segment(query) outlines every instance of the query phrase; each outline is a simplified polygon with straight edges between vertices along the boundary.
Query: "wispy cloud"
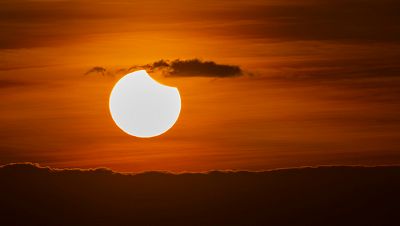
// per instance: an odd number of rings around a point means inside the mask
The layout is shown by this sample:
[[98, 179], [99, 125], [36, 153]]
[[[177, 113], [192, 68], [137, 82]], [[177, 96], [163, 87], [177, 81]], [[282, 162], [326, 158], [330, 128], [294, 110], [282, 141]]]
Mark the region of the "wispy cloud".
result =
[[99, 74], [103, 76], [106, 75], [107, 71], [104, 67], [102, 67], [96, 66], [92, 68], [85, 73], [85, 75], [94, 74]]
[[[269, 40], [328, 40], [344, 42], [400, 42], [400, 29], [397, 22], [400, 18], [399, 10], [400, 6], [399, 1], [393, 0], [350, 0], [346, 1], [338, 0], [317, 1], [313, 0], [291, 1], [255, 0], [250, 2], [242, 1], [214, 1], [206, 0], [200, 5], [195, 0], [179, 1], [166, 5], [156, 0], [143, 1], [116, 2], [110, 5], [108, 1], [38, 1], [4, 0], [0, 4], [0, 48], [8, 49], [13, 48], [25, 48], [60, 45], [72, 40], [77, 40], [88, 35], [104, 34], [114, 32], [131, 32], [155, 30], [157, 31], [166, 30], [170, 32], [186, 31], [198, 34], [204, 34], [211, 37], [228, 36], [232, 38], [253, 38]], [[103, 26], [105, 21], [111, 22], [112, 26]], [[84, 25], [77, 27], [77, 21]]]
[[8, 79], [4, 79], [0, 80], [0, 89], [10, 88], [17, 87], [24, 87], [29, 85], [33, 85], [32, 84], [27, 82], [14, 80]]

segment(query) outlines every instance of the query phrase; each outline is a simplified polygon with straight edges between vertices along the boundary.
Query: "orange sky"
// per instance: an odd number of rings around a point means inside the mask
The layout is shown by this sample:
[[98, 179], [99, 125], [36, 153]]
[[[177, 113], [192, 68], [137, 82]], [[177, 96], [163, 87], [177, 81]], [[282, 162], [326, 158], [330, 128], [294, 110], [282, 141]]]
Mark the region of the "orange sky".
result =
[[[30, 161], [56, 167], [98, 167], [103, 166], [122, 171], [162, 170], [183, 171], [197, 171], [215, 169], [242, 169], [257, 170], [308, 165], [339, 164], [400, 164], [400, 128], [400, 76], [400, 30], [397, 25], [399, 4], [394, 1], [311, 1], [190, 1], [128, 1], [45, 1], [7, 0], [0, 3], [0, 164], [13, 162]], [[114, 72], [119, 69], [150, 63], [162, 59], [195, 59], [214, 61], [218, 64], [237, 65], [244, 71], [242, 76], [222, 78], [215, 76], [178, 76], [166, 77], [157, 73], [151, 74], [161, 83], [178, 87], [182, 98], [182, 112], [177, 124], [167, 133], [153, 139], [140, 139], [128, 136], [118, 129], [111, 119], [108, 109], [108, 98], [112, 87], [123, 74]], [[110, 74], [105, 76], [98, 73], [83, 74], [95, 66], [105, 67]]]

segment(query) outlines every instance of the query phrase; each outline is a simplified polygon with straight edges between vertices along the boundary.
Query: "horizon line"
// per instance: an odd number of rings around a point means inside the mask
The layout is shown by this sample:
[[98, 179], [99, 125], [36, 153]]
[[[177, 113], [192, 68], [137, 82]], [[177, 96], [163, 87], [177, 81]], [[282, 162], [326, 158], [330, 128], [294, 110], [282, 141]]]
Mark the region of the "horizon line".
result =
[[47, 166], [43, 166], [39, 163], [31, 162], [16, 162], [12, 163], [8, 163], [0, 165], [0, 170], [6, 168], [18, 166], [29, 166], [33, 167], [37, 169], [47, 170], [50, 172], [75, 171], [86, 172], [100, 172], [98, 171], [108, 172], [112, 174], [127, 175], [138, 175], [152, 173], [156, 173], [170, 175], [176, 175], [199, 174], [224, 173], [258, 173], [275, 172], [289, 170], [309, 169], [332, 168], [373, 168], [396, 167], [400, 167], [400, 164], [390, 164], [368, 165], [355, 164], [341, 165], [322, 165], [290, 167], [281, 167], [272, 169], [254, 170], [243, 170], [227, 169], [229, 170], [214, 169], [202, 171], [181, 171], [177, 172], [165, 170], [147, 170], [134, 172], [124, 171], [119, 171], [106, 167], [93, 167], [85, 168], [73, 167], [71, 168], [67, 167], [63, 168]]

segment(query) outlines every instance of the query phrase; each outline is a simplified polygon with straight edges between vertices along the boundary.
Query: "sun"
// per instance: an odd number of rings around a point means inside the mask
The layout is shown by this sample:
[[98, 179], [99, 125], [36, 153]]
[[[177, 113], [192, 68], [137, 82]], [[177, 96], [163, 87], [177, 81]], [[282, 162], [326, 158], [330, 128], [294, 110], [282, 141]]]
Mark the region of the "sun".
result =
[[179, 90], [176, 88], [163, 85], [151, 78], [145, 70], [140, 70], [128, 74], [123, 77], [116, 83], [111, 92], [109, 102], [109, 107], [112, 118], [118, 127], [126, 133], [135, 137], [146, 138], [157, 136], [162, 134], [169, 130], [175, 123], [179, 116], [181, 108], [181, 100]]

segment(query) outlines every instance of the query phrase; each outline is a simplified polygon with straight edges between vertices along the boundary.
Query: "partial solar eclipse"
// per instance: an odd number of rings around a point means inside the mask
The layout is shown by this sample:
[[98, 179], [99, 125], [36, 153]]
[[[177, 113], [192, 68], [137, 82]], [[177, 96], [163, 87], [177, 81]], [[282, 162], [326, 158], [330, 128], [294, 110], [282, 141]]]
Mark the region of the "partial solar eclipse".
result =
[[109, 106], [112, 118], [118, 127], [125, 132], [130, 135], [143, 138], [147, 138], [157, 136], [162, 134], [169, 130], [175, 123], [179, 116], [181, 108], [181, 100], [179, 92], [177, 88], [163, 85], [152, 79], [145, 70], [142, 70], [130, 73], [121, 78], [114, 86], [110, 95]]

